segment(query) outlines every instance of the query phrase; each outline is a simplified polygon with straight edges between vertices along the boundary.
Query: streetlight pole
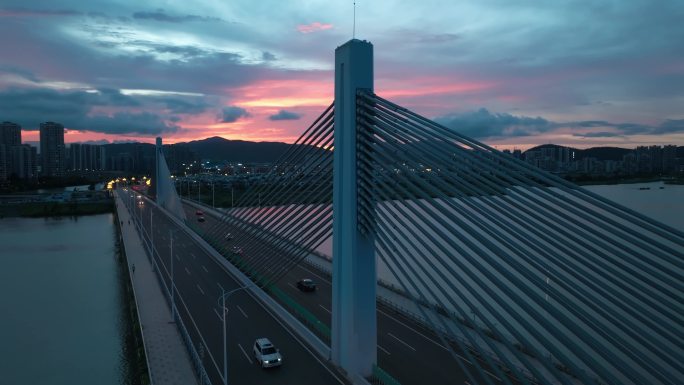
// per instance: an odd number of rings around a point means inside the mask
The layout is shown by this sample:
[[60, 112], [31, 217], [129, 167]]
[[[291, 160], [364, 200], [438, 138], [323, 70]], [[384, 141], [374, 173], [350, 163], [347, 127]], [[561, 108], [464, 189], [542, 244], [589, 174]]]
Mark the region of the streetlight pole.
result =
[[218, 301], [221, 303], [222, 312], [223, 340], [223, 384], [226, 385], [228, 384], [227, 373], [227, 345], [226, 338], [227, 340], [226, 317], [227, 310], [225, 304], [226, 298], [237, 292], [257, 285], [252, 282], [244, 286], [239, 287], [229, 291], [225, 291], [225, 289], [222, 289], [222, 294]]
[[151, 207], [150, 209], [150, 225], [149, 229], [150, 233], [150, 245], [152, 253], [152, 257], [154, 260], [154, 251], [153, 232], [153, 211]]
[[212, 179], [212, 207], [215, 208], [215, 195], [214, 186], [214, 182]]
[[173, 230], [169, 230], [170, 238], [171, 265], [171, 305], [172, 317], [172, 321], [175, 320], [175, 305], [174, 294], [175, 290], [174, 277], [174, 263], [173, 258], [174, 260], [173, 249]]
[[198, 203], [201, 203], [201, 182], [202, 181], [198, 180]]
[[235, 207], [234, 206], [234, 189], [231, 183], [231, 208]]

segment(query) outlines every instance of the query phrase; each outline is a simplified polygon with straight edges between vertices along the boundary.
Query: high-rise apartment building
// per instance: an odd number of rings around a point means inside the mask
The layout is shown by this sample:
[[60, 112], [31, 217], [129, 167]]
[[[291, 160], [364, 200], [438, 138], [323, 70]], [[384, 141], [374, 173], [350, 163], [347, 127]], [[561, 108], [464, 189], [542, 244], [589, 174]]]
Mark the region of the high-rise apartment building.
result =
[[42, 168], [41, 172], [43, 176], [56, 177], [64, 176], [65, 164], [64, 126], [60, 124], [53, 122], [40, 123], [40, 143], [42, 163]]
[[37, 177], [36, 147], [25, 144], [23, 145], [13, 146], [10, 151], [10, 157], [12, 164], [12, 172], [17, 178], [26, 179], [31, 179]]
[[75, 171], [87, 171], [102, 170], [102, 158], [101, 160], [102, 153], [100, 145], [72, 143], [69, 149], [69, 169]]
[[14, 167], [11, 156], [13, 147], [21, 145], [21, 127], [15, 123], [5, 121], [5, 122], [0, 123], [0, 145], [3, 149], [0, 149], [0, 180], [5, 180], [9, 179], [11, 175], [15, 173]]

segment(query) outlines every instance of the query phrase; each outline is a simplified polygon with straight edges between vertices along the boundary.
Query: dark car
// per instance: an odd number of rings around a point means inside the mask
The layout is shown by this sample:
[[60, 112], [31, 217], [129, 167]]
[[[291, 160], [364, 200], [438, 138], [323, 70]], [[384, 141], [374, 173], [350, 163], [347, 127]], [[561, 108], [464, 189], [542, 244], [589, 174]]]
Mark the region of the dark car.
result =
[[204, 216], [200, 216], [197, 218], [199, 222], [205, 222], [205, 218]]
[[198, 216], [203, 216], [204, 214], [205, 213], [201, 210], [197, 210], [195, 214]]
[[317, 287], [315, 282], [313, 280], [306, 278], [299, 280], [296, 285], [299, 290], [306, 292], [311, 292], [315, 291]]

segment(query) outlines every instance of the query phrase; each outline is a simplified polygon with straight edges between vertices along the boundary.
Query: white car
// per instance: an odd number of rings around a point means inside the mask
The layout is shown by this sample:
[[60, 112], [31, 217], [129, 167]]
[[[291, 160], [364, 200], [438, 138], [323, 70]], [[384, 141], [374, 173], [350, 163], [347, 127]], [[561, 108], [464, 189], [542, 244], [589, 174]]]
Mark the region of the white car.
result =
[[269, 339], [265, 338], [260, 338], [255, 341], [253, 348], [254, 357], [256, 362], [263, 368], [273, 367], [282, 365], [282, 356], [277, 348], [276, 349]]

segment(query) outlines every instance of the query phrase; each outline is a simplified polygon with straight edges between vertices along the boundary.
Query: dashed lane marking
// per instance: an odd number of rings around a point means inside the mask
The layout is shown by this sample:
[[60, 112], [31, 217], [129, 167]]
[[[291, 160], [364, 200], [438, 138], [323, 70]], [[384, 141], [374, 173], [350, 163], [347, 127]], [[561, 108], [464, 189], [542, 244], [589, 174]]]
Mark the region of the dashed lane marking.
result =
[[377, 345], [378, 349], [379, 349], [385, 353], [385, 354], [390, 355], [392, 354], [387, 350], [378, 344]]
[[324, 310], [330, 314], [332, 314], [331, 311], [322, 305], [319, 304], [319, 308], [320, 307]]
[[208, 269], [203, 265], [202, 266], [203, 270], [207, 273], [209, 273]]
[[201, 287], [200, 287], [198, 283], [196, 286], [200, 292], [204, 295], [205, 294]]
[[397, 337], [391, 333], [388, 332], [387, 335], [393, 338], [399, 342], [406, 346], [414, 351], [416, 351], [416, 349], [407, 343]]
[[249, 356], [246, 352], [241, 345], [241, 344], [237, 343], [239, 344], [237, 344], [240, 349], [243, 353], [246, 358], [249, 362], [251, 364], [253, 364], [253, 362]]
[[239, 305], [236, 305], [237, 309], [242, 313], [245, 318], [249, 318], [248, 316]]

